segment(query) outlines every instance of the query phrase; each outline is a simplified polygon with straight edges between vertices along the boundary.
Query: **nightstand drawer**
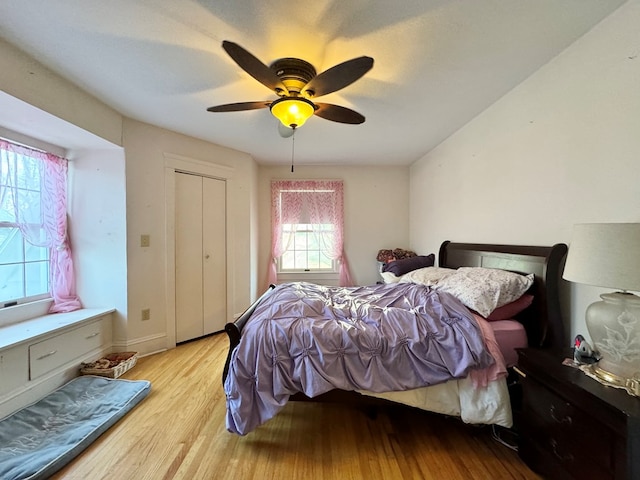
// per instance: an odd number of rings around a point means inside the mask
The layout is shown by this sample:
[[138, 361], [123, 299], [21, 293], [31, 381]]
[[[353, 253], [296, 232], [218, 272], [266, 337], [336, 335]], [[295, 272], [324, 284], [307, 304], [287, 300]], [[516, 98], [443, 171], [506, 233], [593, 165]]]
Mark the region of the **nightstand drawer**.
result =
[[[611, 459], [602, 457], [607, 453], [600, 452], [599, 449], [609, 450], [608, 440], [594, 441], [595, 446], [589, 450], [585, 450], [573, 442], [573, 438], [560, 429], [550, 431], [546, 425], [544, 419], [533, 414], [524, 421], [521, 429], [522, 435], [526, 435], [531, 445], [545, 453], [565, 471], [573, 473], [572, 478], [605, 480], [615, 478], [613, 468], [607, 466]], [[530, 446], [522, 448], [524, 454]], [[568, 478], [562, 475], [554, 478]]]
[[524, 391], [524, 405], [529, 414], [524, 423], [523, 430], [537, 444], [544, 450], [548, 452], [567, 470], [571, 472], [582, 471], [589, 472], [588, 478], [597, 478], [601, 479], [612, 478], [614, 434], [576, 406], [569, 403], [534, 380], [528, 378], [523, 381]]

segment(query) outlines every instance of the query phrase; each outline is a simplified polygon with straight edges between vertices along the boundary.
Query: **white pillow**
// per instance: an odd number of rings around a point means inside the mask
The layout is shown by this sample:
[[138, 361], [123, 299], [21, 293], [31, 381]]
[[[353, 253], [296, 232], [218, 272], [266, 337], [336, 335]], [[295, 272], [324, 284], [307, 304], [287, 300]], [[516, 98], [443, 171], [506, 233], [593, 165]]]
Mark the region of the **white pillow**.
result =
[[400, 282], [399, 281], [401, 277], [397, 277], [396, 275], [391, 272], [380, 272], [381, 275], [385, 284], [394, 283]]
[[440, 267], [422, 267], [424, 268], [417, 269], [407, 273], [400, 278], [400, 283], [414, 283], [429, 286], [434, 286], [441, 280], [455, 273], [455, 269], [444, 268]]
[[466, 306], [486, 318], [497, 308], [520, 298], [531, 286], [534, 280], [534, 274], [522, 275], [504, 270], [479, 267], [461, 267], [455, 273], [440, 280], [434, 288], [452, 294]]

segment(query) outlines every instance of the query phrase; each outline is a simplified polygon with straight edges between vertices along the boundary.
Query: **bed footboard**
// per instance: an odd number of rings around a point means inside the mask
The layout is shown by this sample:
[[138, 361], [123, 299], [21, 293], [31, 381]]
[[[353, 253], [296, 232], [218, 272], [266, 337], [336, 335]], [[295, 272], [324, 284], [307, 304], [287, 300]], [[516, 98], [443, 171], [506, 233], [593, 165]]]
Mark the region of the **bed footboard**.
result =
[[223, 386], [228, 373], [229, 366], [232, 354], [234, 350], [240, 342], [241, 333], [244, 326], [253, 313], [258, 304], [267, 296], [272, 292], [276, 285], [271, 284], [266, 291], [243, 312], [234, 322], [230, 322], [226, 324], [224, 329], [229, 338], [230, 344], [223, 372], [222, 380]]

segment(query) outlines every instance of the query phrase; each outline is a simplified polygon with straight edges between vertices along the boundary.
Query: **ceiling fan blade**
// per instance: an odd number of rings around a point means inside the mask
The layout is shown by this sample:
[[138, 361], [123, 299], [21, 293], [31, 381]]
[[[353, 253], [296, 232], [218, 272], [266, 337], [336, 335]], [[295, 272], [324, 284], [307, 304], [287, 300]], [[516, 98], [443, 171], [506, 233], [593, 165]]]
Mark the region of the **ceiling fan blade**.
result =
[[229, 112], [251, 110], [257, 109], [266, 108], [270, 106], [272, 102], [268, 101], [258, 101], [254, 102], [243, 102], [226, 104], [214, 106], [207, 108], [207, 111], [212, 112]]
[[281, 81], [274, 71], [242, 47], [235, 43], [225, 40], [222, 44], [223, 48], [236, 63], [244, 70], [261, 83], [278, 94], [283, 94], [288, 95], [289, 93], [286, 87]]
[[359, 79], [372, 68], [374, 61], [371, 57], [363, 56], [340, 63], [321, 73], [315, 77], [303, 88], [302, 93], [306, 93], [313, 97], [317, 97], [334, 92], [347, 86]]
[[317, 107], [315, 114], [320, 117], [331, 121], [348, 124], [359, 124], [364, 123], [365, 117], [359, 113], [346, 107], [330, 104], [314, 102]]

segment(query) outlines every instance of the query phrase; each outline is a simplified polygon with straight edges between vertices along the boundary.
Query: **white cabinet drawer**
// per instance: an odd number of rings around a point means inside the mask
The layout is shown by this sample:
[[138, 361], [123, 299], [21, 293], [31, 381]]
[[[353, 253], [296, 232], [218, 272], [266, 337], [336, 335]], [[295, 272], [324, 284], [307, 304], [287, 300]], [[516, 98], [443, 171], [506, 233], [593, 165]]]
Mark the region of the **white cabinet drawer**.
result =
[[72, 330], [29, 346], [29, 357], [30, 377], [31, 381], [73, 360], [82, 356], [91, 351], [100, 347], [105, 339], [105, 326], [103, 326], [103, 322], [97, 321]]
[[28, 363], [28, 350], [26, 345], [0, 351], [0, 396], [26, 384], [29, 380]]

